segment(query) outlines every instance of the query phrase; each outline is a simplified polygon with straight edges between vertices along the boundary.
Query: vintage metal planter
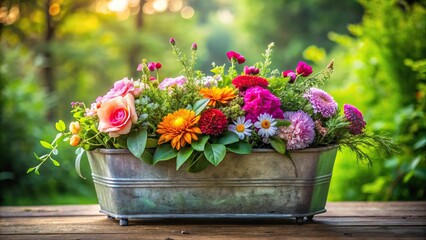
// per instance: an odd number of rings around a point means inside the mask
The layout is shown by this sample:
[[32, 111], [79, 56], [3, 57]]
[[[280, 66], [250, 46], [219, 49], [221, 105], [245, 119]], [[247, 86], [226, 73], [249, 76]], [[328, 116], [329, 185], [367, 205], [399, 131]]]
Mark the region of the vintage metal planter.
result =
[[189, 173], [183, 170], [175, 171], [175, 161], [161, 162], [154, 166], [147, 164], [131, 155], [127, 150], [100, 149], [87, 153], [101, 210], [111, 218], [120, 219], [120, 225], [127, 225], [128, 219], [157, 218], [242, 218], [250, 217], [261, 218], [296, 218], [297, 223], [302, 223], [305, 217], [311, 219], [314, 215], [324, 212], [336, 153], [337, 145], [319, 148], [312, 148], [291, 152], [292, 160], [271, 150], [262, 149], [256, 150], [247, 155], [227, 154], [225, 159], [216, 167], [210, 166], [200, 173]]

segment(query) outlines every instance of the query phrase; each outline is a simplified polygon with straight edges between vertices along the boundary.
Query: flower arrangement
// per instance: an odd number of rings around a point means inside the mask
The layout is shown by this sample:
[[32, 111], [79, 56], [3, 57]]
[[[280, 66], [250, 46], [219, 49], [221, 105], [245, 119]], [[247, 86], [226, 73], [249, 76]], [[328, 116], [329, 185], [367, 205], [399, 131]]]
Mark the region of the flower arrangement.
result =
[[67, 142], [76, 147], [77, 163], [79, 164], [82, 154], [99, 148], [128, 149], [136, 157], [150, 164], [155, 164], [161, 161], [176, 159], [176, 169], [184, 167], [191, 172], [201, 171], [211, 164], [215, 166], [221, 163], [227, 153], [248, 154], [255, 148], [271, 148], [290, 157], [289, 150], [293, 150], [330, 145], [346, 146], [355, 152], [357, 157], [371, 163], [371, 158], [365, 149], [369, 147], [382, 150], [390, 154], [398, 149], [390, 137], [369, 133], [365, 129], [366, 123], [361, 112], [354, 106], [347, 104], [343, 105], [343, 113], [331, 95], [319, 88], [331, 76], [333, 69], [333, 60], [319, 73], [314, 74], [311, 66], [304, 62], [299, 62], [295, 69], [282, 71], [270, 69], [273, 43], [269, 44], [263, 55], [264, 61], [245, 66], [242, 73], [237, 72], [237, 65], [246, 63], [244, 56], [231, 50], [226, 55], [230, 63], [230, 67], [213, 65], [212, 76], [194, 69], [198, 44], [191, 45], [191, 54], [188, 59], [176, 45], [176, 41], [172, 38], [170, 42], [173, 51], [182, 67], [181, 75], [173, 78], [160, 78], [162, 64], [158, 62], [150, 62], [144, 59], [136, 69], [142, 74], [140, 80], [124, 78], [114, 83], [112, 88], [88, 107], [82, 102], [73, 102], [71, 111], [75, 120], [69, 124], [69, 130], [61, 119], [56, 124], [56, 128], [59, 132], [52, 142], [40, 141], [42, 146], [49, 149], [49, 153], [37, 157], [41, 162], [27, 171], [39, 174], [39, 167], [49, 159], [55, 166], [60, 164], [53, 157], [58, 154], [58, 148], [61, 143]]

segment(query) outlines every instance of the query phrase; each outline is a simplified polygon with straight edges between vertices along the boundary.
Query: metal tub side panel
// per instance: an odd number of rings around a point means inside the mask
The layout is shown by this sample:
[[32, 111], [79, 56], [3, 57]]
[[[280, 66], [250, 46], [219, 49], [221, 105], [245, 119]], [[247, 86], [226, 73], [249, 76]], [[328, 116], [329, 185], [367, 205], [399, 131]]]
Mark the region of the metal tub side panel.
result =
[[95, 151], [88, 153], [90, 165], [100, 206], [103, 211], [117, 215], [170, 214], [301, 214], [320, 211], [324, 210], [336, 151], [335, 147], [325, 152], [292, 153], [293, 163], [290, 159], [274, 152], [256, 152], [246, 155], [227, 154], [227, 158], [217, 167], [211, 167], [199, 173], [190, 173], [175, 170], [175, 161], [161, 162], [155, 166], [148, 165], [124, 151], [118, 151], [119, 154], [106, 154], [99, 151]]

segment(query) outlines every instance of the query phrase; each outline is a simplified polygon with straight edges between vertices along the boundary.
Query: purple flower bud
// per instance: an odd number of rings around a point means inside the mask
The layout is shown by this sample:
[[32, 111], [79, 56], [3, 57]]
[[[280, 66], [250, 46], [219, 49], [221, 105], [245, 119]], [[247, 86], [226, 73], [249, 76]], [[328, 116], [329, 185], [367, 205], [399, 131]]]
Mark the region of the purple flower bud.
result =
[[170, 38], [169, 43], [174, 46], [176, 43], [174, 38]]
[[193, 43], [191, 47], [192, 50], [196, 51], [198, 49], [198, 45], [195, 43]]

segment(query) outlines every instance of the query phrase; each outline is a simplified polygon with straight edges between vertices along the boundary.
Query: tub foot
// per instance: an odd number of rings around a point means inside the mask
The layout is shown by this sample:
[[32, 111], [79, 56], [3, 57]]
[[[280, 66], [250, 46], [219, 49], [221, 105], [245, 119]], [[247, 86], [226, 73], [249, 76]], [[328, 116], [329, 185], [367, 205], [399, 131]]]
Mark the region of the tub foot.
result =
[[308, 221], [313, 221], [314, 215], [310, 215], [312, 216], [308, 216], [306, 217]]
[[119, 225], [122, 226], [127, 226], [128, 224], [128, 219], [126, 218], [120, 218], [119, 221]]
[[296, 222], [298, 225], [302, 225], [304, 221], [304, 217], [296, 217]]
[[115, 218], [109, 215], [107, 215], [107, 219], [111, 220], [115, 220]]

